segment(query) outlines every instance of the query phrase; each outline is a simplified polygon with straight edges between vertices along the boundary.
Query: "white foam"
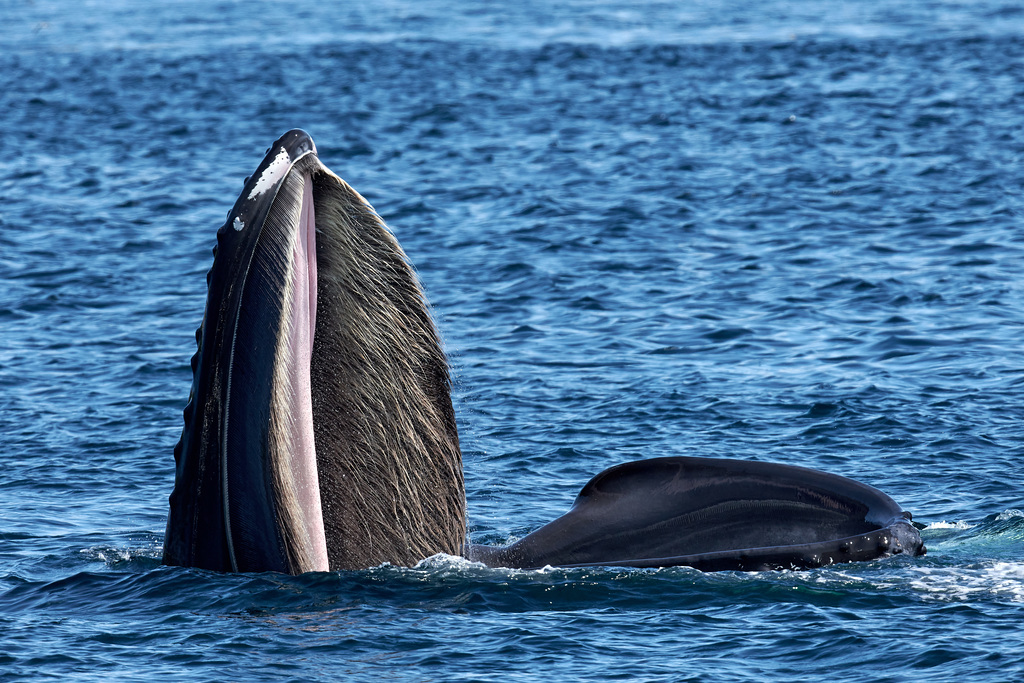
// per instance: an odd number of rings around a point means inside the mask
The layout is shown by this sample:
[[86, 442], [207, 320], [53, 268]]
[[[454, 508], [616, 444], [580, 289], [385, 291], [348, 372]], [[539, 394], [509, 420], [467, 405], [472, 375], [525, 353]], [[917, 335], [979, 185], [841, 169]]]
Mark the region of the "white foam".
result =
[[1024, 562], [995, 562], [955, 568], [907, 568], [913, 574], [909, 585], [916, 591], [930, 598], [951, 602], [972, 601], [988, 599], [1003, 600], [1018, 603], [1024, 603]]
[[480, 563], [474, 562], [460, 556], [456, 556], [443, 553], [438, 553], [420, 561], [415, 565], [414, 569], [440, 570], [463, 569], [484, 566]]
[[162, 555], [162, 547], [153, 548], [149, 547], [143, 548], [126, 546], [118, 547], [100, 545], [82, 549], [77, 552], [85, 556], [88, 560], [102, 562], [108, 565], [114, 565], [125, 562], [129, 562], [141, 558], [148, 558], [159, 559]]
[[927, 526], [925, 530], [946, 529], [968, 530], [977, 526], [961, 520], [956, 522], [951, 523], [943, 521], [933, 523]]

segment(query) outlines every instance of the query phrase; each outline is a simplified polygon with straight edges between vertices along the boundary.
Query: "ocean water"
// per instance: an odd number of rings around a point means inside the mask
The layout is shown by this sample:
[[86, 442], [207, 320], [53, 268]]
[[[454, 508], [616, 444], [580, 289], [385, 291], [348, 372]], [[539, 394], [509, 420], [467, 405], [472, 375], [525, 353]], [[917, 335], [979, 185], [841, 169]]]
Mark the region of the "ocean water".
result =
[[[787, 681], [1019, 681], [1024, 676], [1024, 237], [1024, 12], [1014, 3], [907, 0], [867, 2], [459, 2], [77, 2], [39, 0], [0, 3], [0, 624], [1, 680]], [[436, 556], [415, 567], [304, 575], [223, 575], [159, 565], [173, 464], [216, 229], [270, 142], [293, 126], [310, 131], [325, 163], [366, 196], [390, 225], [420, 273], [451, 358], [474, 542], [506, 543], [563, 513], [589, 477], [618, 462], [667, 454], [735, 457], [805, 465], [856, 478], [888, 492], [919, 520], [929, 555], [807, 571], [703, 574], [690, 568], [511, 571]]]

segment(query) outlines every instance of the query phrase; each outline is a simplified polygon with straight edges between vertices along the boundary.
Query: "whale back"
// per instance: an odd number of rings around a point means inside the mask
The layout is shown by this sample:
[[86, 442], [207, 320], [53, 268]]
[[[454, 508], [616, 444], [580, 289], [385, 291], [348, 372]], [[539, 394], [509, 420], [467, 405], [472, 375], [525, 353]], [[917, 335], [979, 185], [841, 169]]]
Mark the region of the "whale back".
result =
[[841, 562], [869, 560], [900, 553], [915, 555], [924, 553], [921, 537], [899, 505], [881, 491], [851, 479], [806, 468], [782, 464], [713, 458], [665, 457], [625, 463], [605, 470], [586, 484], [567, 513], [511, 545], [497, 548], [474, 545], [468, 548], [469, 558], [491, 565], [523, 568], [589, 566], [661, 567], [686, 565], [705, 570], [748, 570], [810, 568]]

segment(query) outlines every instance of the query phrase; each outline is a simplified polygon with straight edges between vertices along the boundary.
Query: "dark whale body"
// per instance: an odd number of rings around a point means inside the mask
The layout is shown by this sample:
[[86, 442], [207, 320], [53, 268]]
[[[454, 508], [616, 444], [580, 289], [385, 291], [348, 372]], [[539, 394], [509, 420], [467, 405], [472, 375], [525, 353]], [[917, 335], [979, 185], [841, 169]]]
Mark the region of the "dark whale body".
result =
[[666, 457], [624, 463], [600, 473], [584, 487], [569, 512], [508, 547], [469, 546], [468, 557], [488, 565], [525, 568], [599, 566], [653, 567], [690, 566], [706, 571], [811, 568], [843, 562], [871, 560], [899, 553], [924, 554], [924, 547], [909, 514], [884, 493], [854, 480], [802, 467], [751, 461], [687, 457]]
[[310, 136], [296, 129], [276, 141], [247, 184], [218, 233], [205, 313], [192, 363], [193, 383], [181, 439], [175, 449], [176, 475], [164, 545], [164, 563], [223, 571], [276, 571], [289, 573], [364, 568], [386, 563], [409, 566], [436, 553], [461, 554], [487, 565], [523, 568], [606, 565], [636, 567], [691, 566], [703, 570], [804, 568], [904, 554], [921, 555], [925, 549], [909, 515], [884, 493], [850, 479], [800, 467], [759, 462], [687, 457], [656, 458], [617, 465], [596, 476], [583, 488], [569, 512], [506, 548], [467, 544], [462, 470], [447, 364], [422, 291], [397, 242], [364, 198], [320, 163]]

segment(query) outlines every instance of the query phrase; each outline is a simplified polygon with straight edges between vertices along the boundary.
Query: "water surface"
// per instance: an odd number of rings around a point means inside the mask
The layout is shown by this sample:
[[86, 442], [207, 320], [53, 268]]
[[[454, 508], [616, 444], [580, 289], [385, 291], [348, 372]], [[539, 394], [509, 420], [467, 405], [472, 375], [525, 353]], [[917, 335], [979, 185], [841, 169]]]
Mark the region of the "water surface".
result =
[[[463, 680], [817, 681], [834, 674], [876, 681], [1015, 680], [1024, 675], [1024, 491], [1022, 423], [1024, 305], [1020, 104], [1024, 95], [1024, 13], [1007, 2], [721, 3], [525, 2], [512, 8], [478, 0], [321, 7], [317, 2], [37, 2], [0, 8], [0, 141], [0, 505], [0, 678], [62, 679]], [[338, 574], [228, 576], [159, 566], [166, 505], [215, 231], [268, 144], [293, 126], [310, 131], [325, 163], [365, 195], [389, 223], [421, 275], [452, 361], [473, 539], [491, 544], [514, 540], [565, 511], [588, 477], [620, 461], [666, 455], [722, 456], [801, 464], [856, 478], [885, 490], [921, 521], [929, 555], [800, 572], [702, 574], [692, 569], [495, 571], [452, 558]]]

